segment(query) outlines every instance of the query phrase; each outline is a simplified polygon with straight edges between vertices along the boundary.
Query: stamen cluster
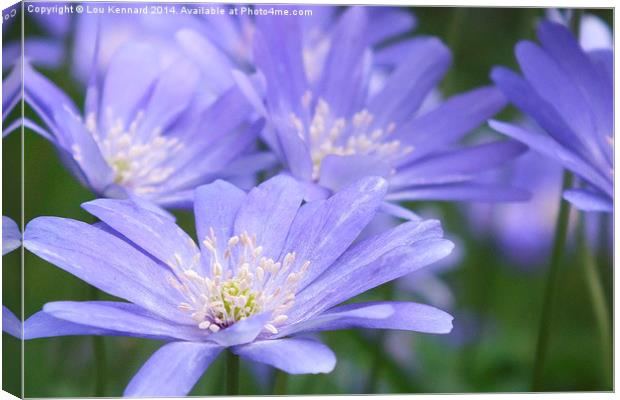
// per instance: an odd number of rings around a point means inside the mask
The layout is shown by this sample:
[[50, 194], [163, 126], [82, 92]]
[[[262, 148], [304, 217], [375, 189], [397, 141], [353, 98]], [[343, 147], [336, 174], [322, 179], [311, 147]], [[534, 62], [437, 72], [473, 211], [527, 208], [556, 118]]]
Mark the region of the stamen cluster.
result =
[[210, 258], [201, 264], [208, 266], [205, 276], [197, 271], [198, 262], [194, 262], [189, 267], [181, 265], [180, 258], [174, 266], [178, 279], [170, 282], [182, 292], [187, 300], [178, 306], [181, 311], [189, 313], [200, 329], [216, 332], [248, 317], [265, 312], [271, 312], [271, 319], [264, 327], [266, 331], [276, 334], [279, 326], [288, 319], [286, 312], [293, 306], [298, 283], [306, 272], [310, 264], [307, 260], [299, 266], [294, 252], [286, 254], [279, 262], [262, 255], [263, 247], [256, 245], [256, 238], [246, 233], [230, 237], [223, 247], [219, 242], [214, 230], [210, 228], [210, 233], [202, 242], [206, 251], [203, 256]]
[[138, 112], [135, 118], [128, 126], [120, 119], [113, 117], [111, 110], [106, 113], [110, 128], [102, 135], [97, 126], [97, 116], [93, 114], [88, 115], [86, 121], [86, 127], [92, 135], [108, 165], [112, 168], [115, 174], [115, 183], [130, 188], [138, 195], [144, 195], [156, 191], [155, 186], [165, 181], [174, 172], [174, 168], [162, 164], [185, 146], [175, 137], [167, 137], [163, 135], [161, 128], [155, 128], [148, 132], [139, 132], [139, 128], [144, 119], [144, 112]]
[[394, 132], [396, 127], [394, 123], [390, 123], [386, 128], [372, 128], [374, 116], [366, 109], [354, 114], [350, 121], [342, 117], [336, 118], [332, 113], [329, 105], [324, 99], [319, 98], [312, 114], [310, 107], [312, 96], [311, 92], [306, 92], [302, 99], [302, 104], [310, 117], [307, 129], [301, 118], [294, 114], [291, 115], [291, 120], [298, 135], [310, 144], [313, 167], [313, 180], [319, 180], [322, 161], [329, 155], [345, 156], [358, 154], [363, 155], [373, 155], [389, 161], [410, 153], [413, 149], [412, 145], [404, 147], [398, 139], [389, 140], [388, 136]]

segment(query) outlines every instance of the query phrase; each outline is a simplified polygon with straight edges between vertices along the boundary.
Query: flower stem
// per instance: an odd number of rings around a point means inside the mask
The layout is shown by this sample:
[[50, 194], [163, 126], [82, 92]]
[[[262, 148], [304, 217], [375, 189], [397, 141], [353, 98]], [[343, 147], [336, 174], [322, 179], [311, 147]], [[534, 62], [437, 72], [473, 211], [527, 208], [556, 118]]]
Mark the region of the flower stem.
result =
[[287, 374], [281, 370], [277, 369], [275, 375], [275, 377], [273, 389], [273, 394], [276, 395], [286, 395], [287, 388], [288, 384], [288, 374]]
[[226, 353], [226, 395], [239, 395], [239, 357], [233, 353], [229, 349]]
[[580, 226], [579, 242], [586, 282], [587, 284], [593, 310], [600, 336], [605, 386], [611, 388], [612, 384], [612, 351], [611, 330], [610, 315], [600, 275], [597, 264], [589, 248], [587, 241], [585, 221], [585, 217], [582, 215]]
[[[555, 234], [543, 301], [536, 346], [532, 385], [532, 391], [538, 391], [542, 390], [544, 364], [548, 347], [550, 332], [554, 299], [559, 277], [558, 271], [564, 250], [568, 229], [570, 213], [570, 204], [561, 198], [560, 201], [560, 208], [556, 223]], [[572, 185], [572, 176], [570, 172], [564, 171], [562, 192]]]
[[[92, 336], [93, 354], [95, 361], [95, 397], [105, 397], [105, 390], [106, 364], [106, 356], [105, 345], [103, 336]], [[90, 286], [90, 298], [94, 300], [98, 299], [98, 290], [94, 287]]]

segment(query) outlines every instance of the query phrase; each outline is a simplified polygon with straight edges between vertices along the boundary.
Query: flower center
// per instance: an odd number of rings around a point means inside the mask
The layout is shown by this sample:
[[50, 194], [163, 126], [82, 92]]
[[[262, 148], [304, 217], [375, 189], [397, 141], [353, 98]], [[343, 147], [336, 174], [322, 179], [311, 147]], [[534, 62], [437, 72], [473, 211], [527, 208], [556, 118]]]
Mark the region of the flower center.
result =
[[313, 166], [312, 176], [314, 180], [319, 180], [322, 161], [329, 155], [347, 156], [356, 154], [377, 156], [383, 160], [394, 163], [396, 159], [413, 151], [413, 146], [403, 147], [400, 141], [396, 139], [389, 139], [390, 134], [394, 132], [396, 127], [394, 123], [390, 123], [386, 128], [377, 128], [372, 125], [374, 117], [367, 109], [357, 112], [350, 120], [335, 117], [331, 112], [329, 104], [322, 98], [318, 99], [314, 112], [311, 112], [310, 107], [312, 96], [311, 92], [306, 92], [302, 99], [302, 105], [308, 116], [305, 123], [299, 116], [291, 113], [291, 120], [298, 135], [310, 144], [310, 149]]
[[165, 161], [184, 146], [176, 138], [163, 136], [160, 128], [156, 128], [148, 132], [142, 132], [138, 130], [144, 118], [144, 112], [139, 112], [134, 120], [127, 127], [120, 118], [115, 120], [108, 112], [108, 119], [113, 122], [104, 136], [100, 134], [97, 124], [97, 118], [95, 114], [87, 115], [86, 126], [97, 144], [104, 158], [115, 174], [115, 183], [132, 189], [136, 194], [143, 195], [152, 193], [156, 191], [156, 185], [161, 184], [174, 172], [174, 168], [165, 165]]
[[256, 239], [245, 232], [237, 236], [230, 237], [224, 245], [218, 243], [214, 230], [210, 228], [210, 233], [203, 241], [208, 259], [208, 267], [206, 273], [199, 273], [193, 265], [201, 265], [198, 261], [188, 268], [181, 265], [180, 259], [172, 265], [179, 280], [170, 281], [187, 299], [178, 306], [180, 310], [189, 314], [199, 328], [216, 332], [253, 315], [265, 312], [271, 312], [271, 318], [263, 329], [274, 334], [278, 333], [278, 327], [288, 319], [286, 312], [293, 306], [298, 283], [309, 267], [309, 262], [298, 263], [294, 252], [286, 254], [281, 260], [277, 261], [262, 255], [263, 248], [256, 245]]

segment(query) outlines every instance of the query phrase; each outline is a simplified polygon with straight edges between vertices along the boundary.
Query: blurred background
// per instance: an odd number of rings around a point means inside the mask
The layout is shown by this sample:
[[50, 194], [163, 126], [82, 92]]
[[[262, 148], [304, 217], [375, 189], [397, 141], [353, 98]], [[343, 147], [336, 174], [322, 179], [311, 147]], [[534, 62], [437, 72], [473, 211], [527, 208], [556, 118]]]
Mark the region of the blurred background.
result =
[[[440, 218], [447, 235], [457, 243], [458, 252], [431, 276], [409, 277], [387, 287], [381, 287], [364, 295], [363, 300], [393, 298], [424, 302], [447, 310], [455, 316], [453, 332], [445, 337], [392, 331], [383, 335], [359, 330], [322, 334], [323, 339], [335, 352], [339, 361], [333, 374], [313, 376], [289, 376], [287, 394], [410, 393], [526, 391], [530, 389], [536, 337], [561, 181], [561, 171], [542, 183], [541, 190], [551, 189], [552, 195], [543, 199], [543, 211], [528, 210], [534, 206], [495, 206], [483, 204], [417, 203], [409, 206], [424, 216]], [[433, 35], [442, 39], [453, 51], [453, 64], [440, 88], [444, 97], [490, 83], [489, 70], [496, 64], [517, 69], [513, 49], [518, 40], [535, 38], [535, 25], [547, 10], [526, 8], [440, 8], [414, 7], [405, 9], [416, 17], [417, 25], [411, 35]], [[552, 322], [551, 340], [544, 375], [544, 390], [563, 391], [611, 390], [586, 288], [583, 268], [571, 237], [564, 258]], [[25, 397], [93, 397], [96, 384], [91, 337], [64, 337], [24, 342]], [[28, 130], [24, 136], [25, 222], [45, 214], [92, 221], [78, 205], [94, 198], [60, 163], [56, 151], [48, 142]], [[90, 300], [90, 288], [77, 278], [25, 252], [25, 318], [34, 313], [51, 300]], [[72, 74], [72, 49], [76, 19], [69, 17], [65, 28], [55, 30], [26, 14], [24, 36], [53, 39], [59, 45], [58, 65], [39, 68], [82, 107], [84, 96], [83, 84]], [[106, 369], [105, 395], [119, 396], [132, 376], [160, 344], [149, 340], [105, 337]], [[3, 139], [3, 214], [20, 221], [20, 158], [22, 142], [19, 133]], [[612, 304], [612, 223], [609, 214], [591, 222], [597, 262], [607, 289], [608, 304]], [[19, 251], [3, 257], [3, 304], [20, 313]], [[273, 371], [242, 361], [241, 394], [272, 394]], [[6, 390], [19, 391], [19, 341], [3, 333], [3, 379]], [[224, 361], [222, 356], [208, 370], [191, 394], [195, 395], [216, 395], [224, 393]], [[523, 162], [534, 169], [524, 173], [525, 181], [532, 181], [553, 165], [534, 158]], [[190, 212], [174, 211], [182, 228], [194, 235], [193, 218]], [[601, 18], [612, 28], [612, 10], [585, 10]], [[18, 24], [4, 32], [4, 45], [19, 38]], [[497, 117], [504, 120], [520, 118], [510, 106]], [[494, 134], [484, 127], [467, 139]], [[528, 218], [535, 227], [531, 232], [518, 224]], [[511, 236], [513, 230], [522, 233], [523, 243]]]

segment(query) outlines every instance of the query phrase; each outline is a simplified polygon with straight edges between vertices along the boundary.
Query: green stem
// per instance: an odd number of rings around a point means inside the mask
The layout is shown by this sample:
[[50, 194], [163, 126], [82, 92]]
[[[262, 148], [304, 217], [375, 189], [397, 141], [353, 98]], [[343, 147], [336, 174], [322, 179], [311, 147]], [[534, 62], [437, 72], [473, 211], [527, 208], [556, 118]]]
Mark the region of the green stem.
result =
[[[92, 336], [93, 354], [95, 361], [95, 397], [105, 397], [106, 376], [107, 368], [105, 345], [103, 336]], [[90, 286], [90, 299], [95, 300], [99, 297], [97, 288]]]
[[594, 316], [598, 327], [601, 345], [605, 386], [611, 388], [612, 384], [612, 353], [611, 326], [609, 309], [605, 298], [605, 294], [597, 264], [589, 248], [587, 241], [585, 222], [584, 216], [582, 214], [580, 225], [579, 240], [580, 248], [586, 281], [593, 309]]
[[[549, 269], [547, 279], [536, 345], [532, 385], [532, 391], [540, 391], [543, 386], [543, 373], [550, 335], [551, 323], [554, 299], [559, 277], [558, 271], [564, 250], [568, 230], [570, 211], [570, 204], [560, 199], [560, 208], [556, 224], [555, 235]], [[563, 191], [572, 185], [572, 176], [569, 171], [565, 171], [563, 179]]]
[[277, 368], [274, 382], [273, 393], [275, 395], [286, 395], [288, 383], [288, 374], [278, 369]]
[[230, 350], [226, 352], [226, 395], [239, 395], [239, 357], [233, 353]]

